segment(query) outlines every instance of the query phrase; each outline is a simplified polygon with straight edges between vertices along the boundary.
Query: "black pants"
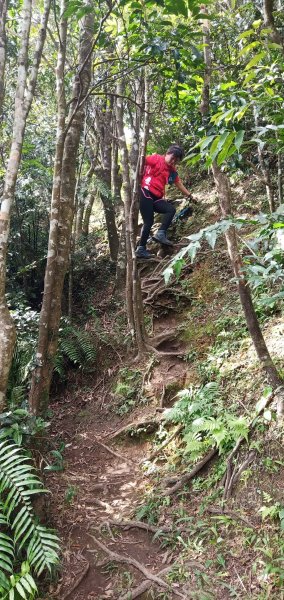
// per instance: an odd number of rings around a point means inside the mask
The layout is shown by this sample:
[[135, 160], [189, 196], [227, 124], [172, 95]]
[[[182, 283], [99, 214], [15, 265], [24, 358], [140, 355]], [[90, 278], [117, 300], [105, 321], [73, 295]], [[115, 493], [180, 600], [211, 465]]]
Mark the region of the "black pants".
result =
[[150, 231], [154, 221], [154, 213], [159, 213], [164, 214], [161, 225], [160, 225], [159, 229], [165, 231], [167, 230], [171, 223], [175, 214], [176, 210], [173, 205], [163, 199], [159, 199], [153, 194], [147, 190], [142, 188], [140, 194], [140, 210], [144, 223], [141, 234], [140, 243], [141, 246], [146, 246]]

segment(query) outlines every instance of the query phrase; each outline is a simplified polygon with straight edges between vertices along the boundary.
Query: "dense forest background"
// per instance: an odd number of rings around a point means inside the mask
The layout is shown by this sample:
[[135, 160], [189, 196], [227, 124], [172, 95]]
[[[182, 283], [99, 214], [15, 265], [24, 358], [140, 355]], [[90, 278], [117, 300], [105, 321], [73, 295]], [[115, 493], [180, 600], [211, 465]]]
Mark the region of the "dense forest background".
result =
[[[283, 149], [284, 145], [283, 100], [284, 12], [280, 1], [207, 0], [63, 1], [0, 0], [0, 528], [0, 598], [135, 598], [150, 589], [156, 598], [281, 598], [284, 590], [283, 541], [284, 506], [281, 485], [284, 399], [282, 346], [283, 252]], [[90, 561], [83, 561], [82, 579], [64, 581], [67, 540], [66, 530], [74, 517], [81, 471], [61, 489], [65, 474], [76, 465], [75, 455], [66, 455], [66, 435], [57, 425], [63, 419], [72, 444], [82, 404], [99, 400], [86, 415], [92, 425], [84, 439], [95, 442], [130, 472], [134, 454], [139, 498], [135, 513], [122, 512], [112, 526], [126, 526], [126, 518], [162, 544], [163, 559], [156, 548], [152, 564], [160, 573], [143, 567], [145, 557], [139, 555], [140, 581], [133, 580], [134, 560], [128, 578], [108, 567], [112, 585], [108, 596], [106, 578]], [[186, 210], [188, 204], [171, 188], [168, 195], [177, 207], [172, 253], [163, 248], [146, 264], [135, 257], [139, 228], [138, 193], [145, 154], [164, 153], [172, 142], [182, 145], [186, 155], [178, 171], [195, 198], [192, 217]], [[100, 474], [107, 468], [98, 451], [78, 445], [88, 465], [97, 460]], [[122, 554], [107, 548], [100, 534], [95, 542], [111, 563], [124, 561]], [[109, 537], [114, 540], [107, 502], [96, 501], [102, 511], [99, 532], [107, 520]], [[102, 442], [107, 433], [95, 428], [115, 421], [110, 445]], [[232, 535], [230, 527], [240, 534], [233, 548], [220, 548]], [[239, 563], [238, 544], [244, 553], [249, 569]], [[148, 537], [129, 541], [148, 548]], [[51, 489], [52, 500], [47, 508], [45, 484]], [[66, 510], [66, 522], [58, 509], [62, 500]], [[79, 592], [87, 577], [89, 588]], [[193, 493], [194, 507], [186, 504]]]

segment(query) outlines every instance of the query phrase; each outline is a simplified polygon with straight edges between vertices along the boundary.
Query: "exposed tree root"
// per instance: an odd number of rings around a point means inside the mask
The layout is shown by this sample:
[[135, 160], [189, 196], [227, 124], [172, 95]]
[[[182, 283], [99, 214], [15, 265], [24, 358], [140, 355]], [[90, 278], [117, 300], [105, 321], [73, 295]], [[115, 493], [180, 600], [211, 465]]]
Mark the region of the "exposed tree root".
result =
[[74, 584], [71, 589], [62, 596], [61, 600], [67, 600], [71, 595], [79, 586], [84, 578], [87, 574], [89, 570], [90, 566], [90, 565], [87, 561], [87, 563], [83, 571], [80, 575], [79, 577]]
[[[250, 452], [247, 458], [244, 462], [238, 470], [235, 466], [233, 469], [233, 459], [243, 442], [248, 440], [244, 437], [240, 437], [237, 441], [233, 449], [229, 455], [227, 461], [227, 469], [224, 480], [224, 489], [223, 498], [226, 499], [232, 495], [232, 488], [239, 478], [241, 473], [238, 471], [241, 467], [243, 473], [243, 471], [254, 458]], [[279, 394], [283, 393], [283, 386], [280, 386], [280, 388], [275, 389], [270, 396], [267, 397], [266, 401], [259, 412], [256, 416], [251, 422], [249, 426], [249, 436], [253, 430], [258, 422], [258, 418], [271, 403], [275, 398], [277, 401], [277, 407], [279, 400]]]
[[142, 529], [148, 532], [156, 533], [159, 532], [164, 533], [168, 533], [172, 532], [173, 528], [169, 527], [160, 527], [148, 524], [140, 521], [132, 520], [119, 521], [113, 520], [109, 520], [104, 522], [100, 525], [100, 530], [104, 526], [111, 525], [122, 528], [126, 530], [133, 528], [137, 528]]
[[208, 507], [206, 508], [206, 512], [218, 515], [227, 515], [233, 519], [242, 521], [248, 526], [255, 529], [255, 525], [248, 520], [247, 518], [240, 514], [231, 510], [224, 509], [224, 507], [219, 506], [221, 507]]
[[255, 451], [250, 451], [246, 459], [244, 461], [239, 467], [235, 467], [230, 477], [230, 479], [227, 479], [224, 491], [223, 497], [224, 499], [228, 499], [232, 494], [232, 489], [233, 487], [237, 482], [240, 478], [242, 472], [247, 469], [247, 468], [251, 463], [254, 459], [256, 455]]
[[149, 580], [153, 582], [157, 585], [165, 589], [169, 589], [169, 585], [157, 575], [153, 574], [143, 565], [135, 559], [115, 552], [111, 550], [104, 544], [100, 541], [95, 538], [92, 534], [88, 533], [88, 534], [93, 540], [95, 544], [109, 556], [111, 560], [134, 566], [138, 570]]
[[153, 417], [146, 420], [132, 422], [122, 427], [112, 434], [107, 436], [108, 439], [114, 439], [124, 434], [128, 434], [130, 430], [137, 429], [143, 427], [149, 427], [153, 428], [153, 431], [159, 427], [161, 419], [161, 418], [162, 417], [158, 418]]
[[218, 453], [218, 448], [213, 448], [196, 464], [190, 472], [183, 475], [172, 487], [168, 488], [164, 491], [163, 495], [170, 496], [174, 494], [178, 491], [187, 483], [192, 479], [193, 479], [198, 472]]
[[95, 444], [97, 444], [101, 446], [108, 452], [114, 456], [125, 462], [129, 462], [133, 464], [135, 464], [135, 461], [127, 457], [125, 457], [119, 453], [113, 450], [108, 446], [103, 443], [96, 438], [95, 439]]
[[[165, 447], [167, 447], [174, 438], [181, 432], [184, 427], [184, 425], [179, 425], [177, 429], [161, 444], [161, 446], [151, 453], [147, 460], [150, 461], [157, 457]], [[145, 462], [145, 460], [141, 461], [144, 462]]]
[[[147, 579], [147, 580], [142, 581], [137, 587], [131, 589], [125, 594], [120, 595], [118, 599], [119, 600], [134, 600], [141, 595], [147, 591], [152, 587], [153, 583], [153, 582]], [[170, 566], [169, 566], [160, 571], [158, 575], [161, 577], [168, 574], [172, 567]]]
[[[152, 588], [152, 582], [148, 580], [144, 580], [136, 587], [131, 589], [125, 594], [119, 596], [118, 600], [134, 600], [147, 591]], [[196, 561], [187, 561], [185, 565], [186, 566], [198, 569], [200, 571], [205, 571], [202, 565]], [[171, 590], [172, 597], [177, 596], [183, 598], [184, 600], [188, 600], [188, 596], [186, 596], [174, 589]], [[172, 565], [165, 568], [158, 573], [159, 577], [166, 575], [170, 572], [174, 565]]]
[[149, 341], [153, 347], [157, 348], [160, 345], [166, 341], [175, 339], [177, 334], [177, 332], [176, 328], [169, 330], [156, 335], [154, 338], [149, 339]]

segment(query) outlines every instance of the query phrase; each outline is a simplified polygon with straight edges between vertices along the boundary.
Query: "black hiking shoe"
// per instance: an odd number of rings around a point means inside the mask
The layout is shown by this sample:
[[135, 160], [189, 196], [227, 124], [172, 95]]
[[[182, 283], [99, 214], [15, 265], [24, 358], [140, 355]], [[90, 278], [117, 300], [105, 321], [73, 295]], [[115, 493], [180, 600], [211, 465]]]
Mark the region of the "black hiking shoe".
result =
[[147, 250], [145, 246], [138, 246], [138, 247], [135, 252], [136, 257], [138, 258], [149, 259], [153, 257], [153, 254], [152, 254]]
[[153, 240], [159, 243], [164, 245], [173, 246], [173, 244], [166, 236], [166, 232], [163, 230], [158, 230], [154, 236], [153, 235]]

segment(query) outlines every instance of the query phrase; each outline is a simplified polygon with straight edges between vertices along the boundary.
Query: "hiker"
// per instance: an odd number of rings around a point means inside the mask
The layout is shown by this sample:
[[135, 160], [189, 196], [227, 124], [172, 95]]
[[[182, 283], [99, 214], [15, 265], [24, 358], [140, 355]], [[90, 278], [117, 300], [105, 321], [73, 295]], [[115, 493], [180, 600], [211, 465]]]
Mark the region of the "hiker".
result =
[[142, 177], [140, 197], [140, 210], [143, 220], [143, 225], [139, 245], [136, 250], [136, 257], [141, 258], [150, 258], [152, 255], [146, 248], [147, 241], [154, 221], [154, 213], [160, 213], [164, 215], [162, 222], [157, 232], [153, 237], [153, 241], [172, 246], [172, 242], [167, 238], [166, 233], [168, 228], [171, 224], [176, 211], [172, 204], [168, 202], [164, 199], [166, 185], [174, 183], [176, 186], [186, 197], [191, 198], [191, 194], [181, 181], [175, 168], [184, 155], [182, 148], [177, 145], [171, 145], [168, 149], [165, 155], [153, 154], [145, 158], [144, 172]]

